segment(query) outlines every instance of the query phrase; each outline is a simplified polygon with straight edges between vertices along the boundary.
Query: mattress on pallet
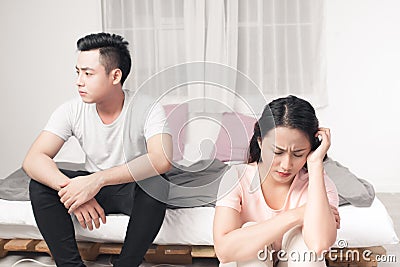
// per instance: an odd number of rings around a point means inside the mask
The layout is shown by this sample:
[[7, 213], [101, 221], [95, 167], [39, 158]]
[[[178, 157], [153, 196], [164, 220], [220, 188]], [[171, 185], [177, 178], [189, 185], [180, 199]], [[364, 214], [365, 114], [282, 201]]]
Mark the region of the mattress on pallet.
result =
[[[380, 246], [390, 244], [395, 244], [399, 241], [394, 230], [393, 223], [385, 207], [379, 199], [376, 197], [371, 207], [365, 208], [360, 208], [349, 205], [339, 207], [341, 219], [341, 229], [339, 229], [335, 247], [363, 247]], [[159, 233], [153, 243], [161, 245], [171, 244], [194, 245], [213, 245], [212, 230], [214, 211], [214, 207], [198, 207], [194, 208], [174, 209], [167, 209], [165, 218]], [[5, 239], [23, 238], [24, 239], [43, 239], [37, 228], [29, 201], [9, 201], [0, 199], [0, 238]], [[82, 241], [107, 242], [113, 242], [122, 243], [125, 235], [125, 230], [128, 223], [128, 216], [122, 215], [108, 215], [107, 222], [98, 229], [91, 231], [82, 228], [73, 216], [77, 239]]]

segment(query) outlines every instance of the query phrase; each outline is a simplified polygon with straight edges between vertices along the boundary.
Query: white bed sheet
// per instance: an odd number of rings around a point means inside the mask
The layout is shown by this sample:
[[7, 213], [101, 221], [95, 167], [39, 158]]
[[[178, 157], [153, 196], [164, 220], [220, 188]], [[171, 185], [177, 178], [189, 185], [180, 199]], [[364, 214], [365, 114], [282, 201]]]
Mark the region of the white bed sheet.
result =
[[[352, 206], [343, 206], [339, 208], [341, 219], [341, 229], [338, 230], [338, 236], [335, 246], [342, 246], [346, 243], [348, 247], [360, 247], [377, 246], [389, 244], [395, 244], [399, 241], [394, 230], [393, 223], [386, 209], [379, 199], [376, 198], [371, 207], [365, 208], [359, 208]], [[212, 245], [212, 228], [214, 208], [210, 207], [199, 207], [195, 208], [175, 209], [168, 209], [161, 229], [155, 240], [154, 244], [175, 244], [198, 245]], [[0, 238], [7, 239], [20, 238], [43, 239], [37, 228], [31, 208], [30, 202], [26, 201], [8, 201], [0, 199]], [[101, 242], [123, 242], [126, 227], [128, 223], [128, 217], [123, 215], [111, 215], [107, 217], [107, 223], [99, 228], [92, 231], [82, 229], [76, 220], [74, 220], [77, 239], [81, 240]]]

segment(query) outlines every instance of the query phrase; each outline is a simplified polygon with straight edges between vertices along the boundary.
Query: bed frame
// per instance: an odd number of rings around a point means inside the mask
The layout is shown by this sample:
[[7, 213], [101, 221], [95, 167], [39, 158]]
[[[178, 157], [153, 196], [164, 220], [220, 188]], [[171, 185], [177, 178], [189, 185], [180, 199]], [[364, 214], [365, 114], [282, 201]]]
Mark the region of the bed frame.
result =
[[[167, 245], [154, 245], [148, 249], [145, 258], [146, 262], [157, 263], [184, 264], [191, 264], [194, 258], [216, 258], [215, 252], [212, 246]], [[380, 246], [375, 247], [340, 249], [336, 249], [330, 255], [326, 254], [326, 262], [329, 267], [378, 267], [377, 256], [386, 255], [386, 250]], [[8, 252], [22, 251], [29, 252], [42, 252], [51, 255], [46, 243], [42, 240], [24, 239], [0, 239], [0, 258], [5, 257]], [[95, 260], [101, 254], [119, 254], [123, 244], [117, 243], [78, 242], [78, 247], [81, 255], [84, 260]]]

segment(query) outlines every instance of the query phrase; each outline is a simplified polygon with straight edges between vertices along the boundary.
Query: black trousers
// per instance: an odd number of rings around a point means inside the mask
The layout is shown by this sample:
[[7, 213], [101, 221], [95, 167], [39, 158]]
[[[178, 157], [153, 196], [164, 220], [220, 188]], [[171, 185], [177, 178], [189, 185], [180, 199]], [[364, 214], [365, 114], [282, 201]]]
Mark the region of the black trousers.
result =
[[[103, 208], [106, 214], [121, 213], [130, 216], [125, 238], [121, 253], [118, 259], [114, 262], [114, 266], [139, 266], [147, 250], [152, 243], [158, 232], [164, 219], [166, 208], [166, 201], [160, 200], [160, 197], [154, 198], [147, 193], [139, 186], [133, 182], [128, 184], [115, 185], [103, 187], [95, 197], [100, 206]], [[80, 256], [76, 243], [74, 227], [71, 217], [67, 210], [61, 202], [57, 191], [32, 179], [29, 188], [31, 201], [36, 222], [40, 231], [48, 246], [57, 265], [64, 267], [76, 267], [85, 266]], [[165, 197], [165, 200], [168, 196], [169, 186], [167, 189], [166, 183], [159, 183], [160, 176], [145, 179], [144, 181], [153, 185], [164, 187], [157, 190]], [[71, 178], [90, 174], [89, 172], [83, 171], [60, 170], [67, 176]], [[164, 175], [163, 179], [168, 179]]]

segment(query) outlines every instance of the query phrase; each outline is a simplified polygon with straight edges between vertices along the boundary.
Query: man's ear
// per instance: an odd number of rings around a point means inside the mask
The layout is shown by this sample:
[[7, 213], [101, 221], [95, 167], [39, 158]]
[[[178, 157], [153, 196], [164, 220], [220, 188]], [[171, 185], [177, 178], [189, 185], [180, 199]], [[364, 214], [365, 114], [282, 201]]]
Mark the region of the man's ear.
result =
[[114, 85], [116, 85], [121, 82], [122, 76], [122, 71], [118, 68], [116, 69], [115, 69], [111, 71], [112, 81]]

